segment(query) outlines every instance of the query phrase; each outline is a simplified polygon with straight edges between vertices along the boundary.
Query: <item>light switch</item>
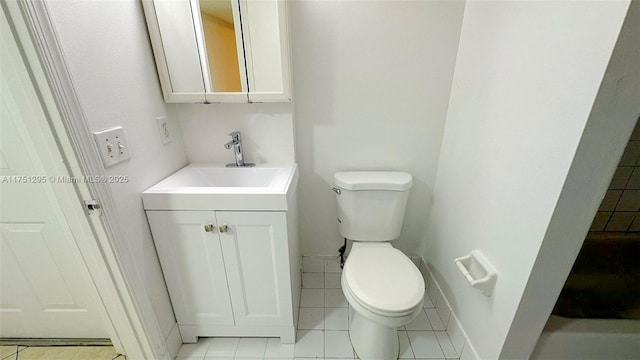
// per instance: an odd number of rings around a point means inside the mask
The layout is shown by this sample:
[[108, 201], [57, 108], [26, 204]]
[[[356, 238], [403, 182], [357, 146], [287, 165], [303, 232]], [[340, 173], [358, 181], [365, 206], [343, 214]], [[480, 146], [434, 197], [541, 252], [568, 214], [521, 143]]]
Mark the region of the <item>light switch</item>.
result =
[[106, 168], [130, 158], [128, 147], [124, 135], [123, 127], [119, 126], [108, 129], [99, 131], [93, 133], [97, 146], [102, 158], [104, 166]]

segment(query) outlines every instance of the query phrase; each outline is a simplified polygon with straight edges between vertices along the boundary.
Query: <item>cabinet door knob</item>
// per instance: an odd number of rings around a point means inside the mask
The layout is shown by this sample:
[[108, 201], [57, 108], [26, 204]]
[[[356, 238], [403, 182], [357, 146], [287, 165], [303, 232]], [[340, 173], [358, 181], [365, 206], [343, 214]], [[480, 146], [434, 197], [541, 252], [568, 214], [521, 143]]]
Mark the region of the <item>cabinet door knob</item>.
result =
[[218, 227], [220, 233], [226, 233], [228, 231], [228, 227], [225, 223], [224, 225], [220, 225], [219, 228]]
[[208, 225], [204, 225], [205, 232], [213, 232], [215, 228], [214, 225], [210, 224], [206, 224]]

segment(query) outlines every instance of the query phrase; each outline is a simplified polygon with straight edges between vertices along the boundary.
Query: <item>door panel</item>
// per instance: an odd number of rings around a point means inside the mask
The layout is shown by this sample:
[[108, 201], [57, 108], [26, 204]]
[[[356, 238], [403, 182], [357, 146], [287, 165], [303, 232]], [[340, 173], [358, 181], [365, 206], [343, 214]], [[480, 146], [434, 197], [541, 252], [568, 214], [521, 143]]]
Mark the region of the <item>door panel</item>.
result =
[[[0, 105], [0, 306], [0, 337], [19, 338], [108, 338], [97, 293], [60, 205], [57, 201], [49, 180], [35, 149], [36, 145], [24, 123], [23, 116], [39, 116], [36, 98], [29, 105], [28, 110], [20, 105], [22, 91], [2, 91]], [[13, 89], [5, 80], [3, 72], [2, 89]], [[29, 176], [26, 182], [21, 176]]]
[[225, 212], [217, 211], [216, 215], [219, 225], [227, 224], [229, 231], [220, 234], [220, 240], [222, 245], [229, 282], [230, 293], [234, 306], [234, 314], [237, 325], [273, 325], [286, 324], [281, 306], [286, 306], [291, 303], [286, 291], [289, 275], [287, 266], [288, 262], [288, 255], [285, 213], [275, 212]]
[[216, 229], [214, 212], [204, 211], [147, 211], [147, 215], [175, 312], [179, 324], [184, 325], [209, 324], [216, 325], [233, 325], [234, 321], [231, 307], [223, 258], [217, 231], [205, 232], [204, 226], [210, 224]]
[[[53, 236], [48, 230], [52, 229], [41, 222], [28, 224], [16, 223], [6, 223], [0, 224], [0, 228], [4, 237], [3, 246], [8, 255], [13, 257], [15, 264], [21, 271], [26, 281], [25, 285], [29, 286], [45, 311], [54, 311], [61, 308], [74, 308], [79, 309], [75, 303], [63, 275], [64, 270], [59, 267], [47, 243], [52, 241]], [[42, 269], [50, 269], [44, 273]]]

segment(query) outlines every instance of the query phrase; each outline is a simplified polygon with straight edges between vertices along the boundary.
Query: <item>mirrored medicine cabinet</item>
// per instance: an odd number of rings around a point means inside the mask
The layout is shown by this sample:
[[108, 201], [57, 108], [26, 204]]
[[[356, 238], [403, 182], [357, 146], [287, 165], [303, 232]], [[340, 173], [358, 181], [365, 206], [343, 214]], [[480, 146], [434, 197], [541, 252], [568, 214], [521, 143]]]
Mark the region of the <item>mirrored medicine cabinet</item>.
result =
[[143, 0], [143, 6], [163, 94], [165, 101], [171, 103], [214, 103], [291, 102], [289, 34], [285, 0]]

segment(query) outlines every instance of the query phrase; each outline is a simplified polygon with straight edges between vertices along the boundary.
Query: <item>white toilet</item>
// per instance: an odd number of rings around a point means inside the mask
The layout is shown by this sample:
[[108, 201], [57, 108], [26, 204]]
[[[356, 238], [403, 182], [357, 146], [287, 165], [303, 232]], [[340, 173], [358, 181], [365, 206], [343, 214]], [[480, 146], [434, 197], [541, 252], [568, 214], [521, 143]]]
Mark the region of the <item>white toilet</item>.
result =
[[397, 359], [399, 354], [399, 345], [397, 328], [405, 325], [415, 318], [422, 309], [425, 289], [424, 281], [420, 272], [411, 260], [400, 251], [391, 246], [390, 241], [397, 239], [400, 233], [409, 192], [412, 185], [412, 176], [405, 172], [379, 171], [347, 171], [335, 173], [334, 180], [338, 209], [339, 232], [343, 237], [354, 241], [352, 248], [344, 267], [341, 280], [343, 293], [354, 311], [349, 328], [350, 341], [360, 359]]

